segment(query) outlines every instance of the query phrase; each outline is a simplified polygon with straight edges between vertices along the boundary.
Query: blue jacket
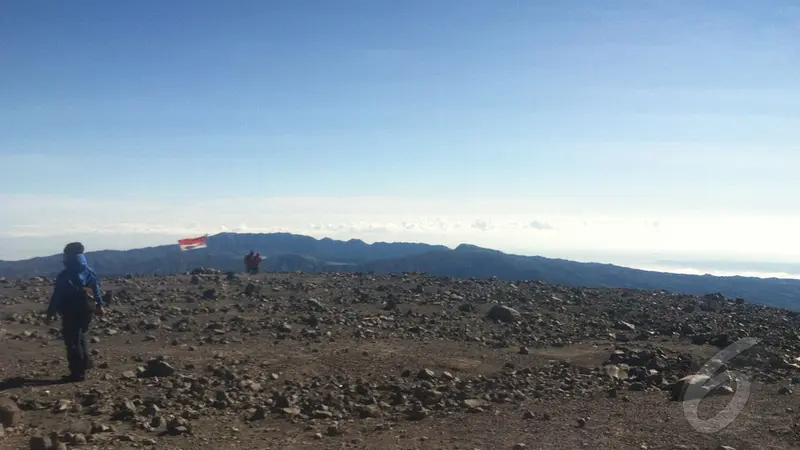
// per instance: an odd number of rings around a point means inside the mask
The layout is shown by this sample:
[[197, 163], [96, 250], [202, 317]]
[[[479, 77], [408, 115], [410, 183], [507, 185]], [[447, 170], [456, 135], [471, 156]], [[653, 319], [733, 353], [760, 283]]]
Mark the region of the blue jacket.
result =
[[75, 255], [65, 255], [64, 262], [65, 269], [60, 272], [56, 279], [55, 286], [49, 305], [47, 314], [52, 317], [56, 313], [62, 313], [68, 308], [73, 308], [79, 306], [84, 306], [74, 302], [74, 294], [84, 288], [88, 287], [92, 289], [95, 297], [97, 306], [103, 306], [101, 284], [95, 272], [88, 266], [86, 258], [82, 253]]

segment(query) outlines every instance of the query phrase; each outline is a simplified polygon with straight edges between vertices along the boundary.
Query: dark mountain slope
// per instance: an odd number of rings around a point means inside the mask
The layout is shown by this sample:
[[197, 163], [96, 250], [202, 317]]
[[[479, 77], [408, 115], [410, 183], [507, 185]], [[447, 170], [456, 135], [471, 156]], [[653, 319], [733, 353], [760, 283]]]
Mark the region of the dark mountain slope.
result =
[[766, 279], [747, 277], [724, 277], [675, 274], [640, 270], [608, 264], [578, 262], [534, 256], [509, 255], [493, 250], [482, 249], [472, 246], [461, 246], [451, 251], [437, 251], [391, 260], [376, 261], [360, 265], [354, 270], [370, 271], [380, 274], [415, 271], [440, 276], [487, 278], [494, 276], [503, 280], [519, 280], [526, 279], [543, 280], [549, 283], [568, 286], [628, 288], [700, 295], [713, 292], [720, 292], [731, 298], [739, 297], [773, 306], [800, 309], [800, 280], [786, 279]]
[[261, 269], [264, 272], [295, 272], [312, 273], [327, 272], [332, 270], [336, 267], [348, 267], [352, 264], [330, 264], [312, 257], [304, 256], [292, 254], [270, 256], [262, 262]]

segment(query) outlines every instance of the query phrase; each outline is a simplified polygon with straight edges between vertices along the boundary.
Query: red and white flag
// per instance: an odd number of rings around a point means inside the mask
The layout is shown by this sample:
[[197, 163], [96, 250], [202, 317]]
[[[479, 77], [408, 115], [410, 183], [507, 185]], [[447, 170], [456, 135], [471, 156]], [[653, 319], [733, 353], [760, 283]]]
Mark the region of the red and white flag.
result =
[[203, 248], [207, 248], [207, 236], [201, 236], [203, 237], [184, 239], [178, 241], [181, 251], [185, 251], [198, 249]]

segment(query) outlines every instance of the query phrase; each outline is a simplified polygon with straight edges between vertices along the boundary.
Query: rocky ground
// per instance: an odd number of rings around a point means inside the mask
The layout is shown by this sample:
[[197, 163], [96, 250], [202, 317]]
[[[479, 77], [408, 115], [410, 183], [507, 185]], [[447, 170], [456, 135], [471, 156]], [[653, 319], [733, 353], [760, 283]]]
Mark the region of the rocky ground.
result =
[[[442, 279], [413, 273], [404, 276], [265, 274], [251, 277], [198, 270], [195, 274], [175, 277], [106, 279], [103, 287], [114, 294], [106, 316], [93, 323], [92, 339], [95, 367], [86, 383], [62, 384], [54, 382], [67, 371], [58, 323], [47, 324], [43, 316], [53, 280], [0, 281], [0, 421], [0, 449], [54, 448], [253, 449], [778, 449], [800, 448], [800, 405], [792, 389], [800, 382], [800, 317], [796, 314], [711, 295], [707, 298], [619, 289], [574, 289], [532, 282]], [[723, 363], [724, 383], [706, 388], [698, 418], [709, 420], [742, 394], [747, 404], [728, 426], [714, 433], [694, 426], [684, 413], [684, 387], [708, 380], [695, 375], [719, 351], [747, 336], [761, 341]]]

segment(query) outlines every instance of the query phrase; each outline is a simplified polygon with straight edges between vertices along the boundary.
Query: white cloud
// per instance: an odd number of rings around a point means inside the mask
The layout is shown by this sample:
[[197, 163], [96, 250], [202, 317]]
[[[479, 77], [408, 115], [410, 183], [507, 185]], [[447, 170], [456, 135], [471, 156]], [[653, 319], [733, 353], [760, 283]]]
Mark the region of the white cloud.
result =
[[472, 228], [482, 231], [489, 231], [493, 229], [493, 224], [489, 221], [482, 219], [477, 219], [471, 224]]
[[91, 248], [121, 249], [170, 243], [179, 238], [226, 231], [245, 232], [288, 232], [341, 239], [359, 238], [368, 241], [403, 241], [424, 242], [454, 246], [466, 242], [518, 253], [560, 257], [573, 257], [579, 254], [643, 253], [684, 256], [760, 257], [776, 260], [800, 257], [800, 240], [793, 238], [800, 227], [800, 215], [717, 214], [707, 215], [666, 211], [659, 215], [648, 211], [646, 215], [623, 211], [607, 212], [585, 211], [566, 203], [494, 199], [447, 200], [400, 198], [243, 198], [211, 199], [190, 204], [132, 201], [100, 201], [72, 198], [0, 195], [0, 259], [13, 259], [56, 253], [67, 239], [80, 238]]
[[540, 230], [547, 230], [552, 229], [552, 226], [546, 222], [541, 221], [537, 220], [533, 220], [524, 225], [528, 228], [530, 228]]

